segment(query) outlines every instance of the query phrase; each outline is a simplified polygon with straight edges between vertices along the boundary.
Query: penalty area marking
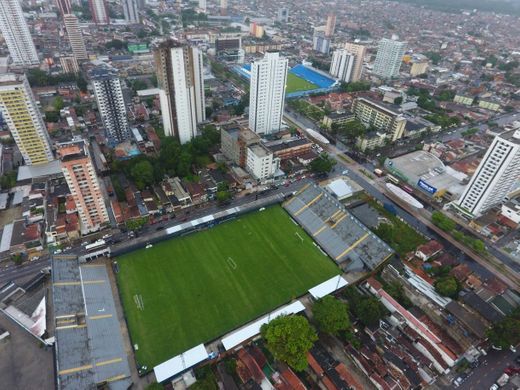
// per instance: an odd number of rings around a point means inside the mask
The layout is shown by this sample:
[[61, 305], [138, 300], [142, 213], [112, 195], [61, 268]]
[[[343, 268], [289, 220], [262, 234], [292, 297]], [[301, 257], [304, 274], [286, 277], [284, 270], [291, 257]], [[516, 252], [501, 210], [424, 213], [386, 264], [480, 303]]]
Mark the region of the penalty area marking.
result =
[[300, 240], [302, 244], [304, 240], [297, 231], [296, 233], [295, 231], [295, 234]]
[[228, 265], [229, 265], [232, 270], [236, 270], [237, 269], [237, 265], [231, 257], [228, 257], [227, 260]]
[[144, 309], [144, 303], [142, 297], [142, 295], [138, 294], [137, 294], [133, 296], [134, 300], [135, 303], [138, 309], [139, 310], [143, 311]]

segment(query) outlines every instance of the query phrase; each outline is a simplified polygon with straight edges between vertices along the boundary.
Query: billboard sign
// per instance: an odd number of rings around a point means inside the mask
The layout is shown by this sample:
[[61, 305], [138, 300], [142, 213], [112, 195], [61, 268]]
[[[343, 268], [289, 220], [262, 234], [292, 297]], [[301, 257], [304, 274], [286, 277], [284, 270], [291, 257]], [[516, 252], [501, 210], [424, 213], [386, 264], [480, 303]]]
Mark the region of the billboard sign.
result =
[[432, 195], [436, 193], [437, 191], [438, 190], [434, 187], [433, 187], [421, 179], [418, 180], [417, 186], [421, 189]]

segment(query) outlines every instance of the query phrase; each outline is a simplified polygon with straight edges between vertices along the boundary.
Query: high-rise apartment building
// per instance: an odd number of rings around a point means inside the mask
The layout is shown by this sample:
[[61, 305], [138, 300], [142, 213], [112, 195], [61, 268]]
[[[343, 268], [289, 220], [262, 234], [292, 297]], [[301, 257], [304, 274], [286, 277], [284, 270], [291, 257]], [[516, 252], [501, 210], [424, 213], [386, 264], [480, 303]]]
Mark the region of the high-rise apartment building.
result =
[[334, 35], [336, 22], [336, 15], [334, 14], [330, 14], [327, 16], [327, 20], [325, 28], [325, 35], [326, 37], [330, 37]]
[[89, 5], [92, 16], [92, 20], [97, 24], [108, 24], [110, 23], [107, 4], [106, 5], [106, 0], [89, 0]]
[[199, 0], [198, 2], [198, 6], [199, 10], [205, 13], [207, 10], [207, 1], [205, 0]]
[[227, 10], [228, 4], [227, 0], [220, 0], [220, 15], [222, 16], [226, 16], [227, 14]]
[[140, 22], [139, 15], [138, 10], [139, 12], [139, 7], [138, 0], [123, 0], [123, 7], [124, 17], [126, 22], [134, 24], [138, 24]]
[[72, 12], [72, 8], [71, 1], [69, 0], [55, 0], [58, 8], [62, 17], [67, 14], [71, 14]]
[[374, 74], [382, 78], [390, 78], [399, 76], [399, 72], [406, 49], [406, 42], [402, 42], [392, 39], [384, 38], [380, 40], [376, 57], [373, 69]]
[[61, 56], [60, 59], [60, 64], [64, 73], [75, 73], [75, 74], [79, 73], [79, 66], [77, 61], [75, 57], [73, 56]]
[[333, 52], [333, 56], [329, 73], [334, 77], [348, 83], [352, 80], [352, 75], [355, 63], [355, 55], [349, 52], [345, 49], [338, 49]]
[[330, 38], [326, 37], [323, 33], [324, 32], [315, 32], [313, 36], [313, 50], [323, 54], [328, 54], [330, 50], [330, 46], [331, 42]]
[[366, 47], [362, 45], [347, 42], [344, 47], [348, 52], [354, 54], [354, 65], [352, 71], [351, 80], [352, 82], [359, 81], [361, 78], [363, 69], [363, 65], [364, 59], [366, 55]]
[[39, 58], [21, 7], [19, 0], [0, 0], [0, 30], [5, 40], [14, 65], [25, 67], [39, 65]]
[[285, 94], [288, 66], [288, 59], [280, 57], [279, 52], [271, 52], [267, 51], [263, 59], [255, 61], [251, 64], [250, 97], [249, 112], [249, 126], [251, 130], [258, 134], [270, 134], [281, 130], [284, 107]]
[[165, 135], [177, 137], [182, 144], [191, 140], [197, 133], [197, 124], [206, 120], [202, 53], [198, 48], [190, 46], [173, 39], [168, 39], [155, 45], [153, 50], [156, 70], [160, 92], [161, 108]]
[[83, 61], [88, 60], [88, 56], [85, 45], [82, 33], [79, 24], [78, 19], [75, 15], [71, 14], [65, 14], [63, 17], [65, 26], [69, 40], [70, 45], [75, 58], [79, 62]]
[[121, 86], [121, 82], [115, 70], [104, 66], [100, 66], [92, 70], [90, 75], [94, 88], [98, 108], [108, 140], [112, 144], [120, 143], [130, 138], [130, 132], [127, 119], [127, 113]]
[[520, 176], [520, 130], [512, 130], [496, 136], [466, 188], [460, 199], [456, 202], [460, 207], [476, 217], [480, 216], [488, 210], [501, 204], [517, 182]]
[[109, 219], [108, 214], [93, 163], [89, 154], [88, 147], [85, 140], [62, 143], [57, 145], [57, 154], [61, 163], [61, 168], [66, 181], [77, 208], [80, 224], [82, 234], [87, 234], [91, 232], [99, 230], [102, 226], [109, 223]]
[[277, 14], [277, 21], [281, 23], [287, 23], [289, 20], [289, 12], [288, 8], [282, 7], [283, 8], [279, 8]]
[[12, 74], [0, 75], [0, 112], [10, 131], [12, 136], [16, 143], [24, 160], [25, 164], [30, 165], [34, 165], [46, 163], [54, 159], [48, 133], [27, 80], [25, 76]]

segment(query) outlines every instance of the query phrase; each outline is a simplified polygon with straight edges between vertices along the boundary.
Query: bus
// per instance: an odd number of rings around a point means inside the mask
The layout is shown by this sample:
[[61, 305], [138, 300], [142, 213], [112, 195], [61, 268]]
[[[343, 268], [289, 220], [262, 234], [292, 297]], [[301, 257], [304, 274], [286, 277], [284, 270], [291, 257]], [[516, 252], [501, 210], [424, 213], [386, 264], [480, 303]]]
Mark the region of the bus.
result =
[[90, 253], [91, 252], [104, 248], [106, 245], [106, 244], [105, 240], [100, 239], [95, 242], [91, 244], [86, 245], [85, 247], [86, 251]]
[[405, 191], [410, 194], [414, 193], [413, 192], [413, 188], [411, 188], [411, 187], [407, 185], [403, 185], [402, 188]]
[[386, 177], [386, 180], [396, 185], [400, 184], [399, 183], [399, 180], [397, 178], [390, 174], [389, 173]]

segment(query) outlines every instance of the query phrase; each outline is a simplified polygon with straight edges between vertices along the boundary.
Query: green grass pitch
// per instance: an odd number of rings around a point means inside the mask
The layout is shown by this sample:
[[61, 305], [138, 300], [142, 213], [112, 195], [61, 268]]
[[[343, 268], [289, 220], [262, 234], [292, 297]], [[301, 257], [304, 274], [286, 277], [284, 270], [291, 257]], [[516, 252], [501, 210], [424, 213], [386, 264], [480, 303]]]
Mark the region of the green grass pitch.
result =
[[136, 356], [138, 363], [150, 368], [198, 344], [210, 341], [305, 293], [308, 289], [340, 273], [336, 265], [313, 245], [313, 241], [299, 226], [295, 225], [280, 206], [273, 206], [265, 210], [252, 213], [203, 231], [162, 242], [149, 249], [142, 249], [118, 258], [118, 283], [133, 343], [138, 345]]
[[312, 83], [289, 72], [287, 76], [287, 78], [286, 93], [290, 93], [295, 92], [311, 90], [318, 88], [318, 86]]

